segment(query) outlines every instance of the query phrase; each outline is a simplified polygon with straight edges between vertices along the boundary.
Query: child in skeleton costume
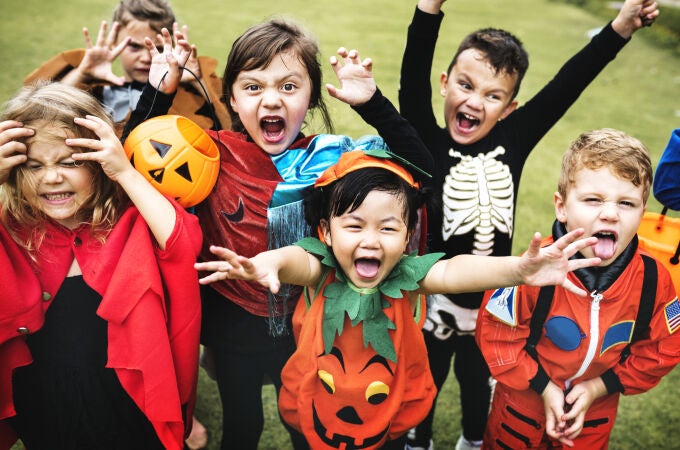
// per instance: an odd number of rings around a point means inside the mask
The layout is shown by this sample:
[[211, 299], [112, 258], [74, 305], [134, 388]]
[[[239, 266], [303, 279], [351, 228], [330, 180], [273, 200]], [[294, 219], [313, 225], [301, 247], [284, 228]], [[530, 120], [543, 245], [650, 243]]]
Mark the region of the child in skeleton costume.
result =
[[[507, 31], [491, 28], [475, 31], [463, 39], [446, 71], [440, 75], [439, 92], [444, 99], [444, 127], [438, 125], [432, 102], [431, 72], [438, 31], [444, 15], [440, 9], [445, 0], [419, 0], [409, 29], [401, 69], [399, 100], [401, 113], [416, 128], [435, 160], [432, 186], [440, 203], [429, 211], [429, 251], [444, 252], [449, 257], [464, 253], [502, 256], [511, 254], [516, 201], [521, 173], [531, 151], [643, 24], [650, 24], [658, 14], [658, 5], [652, 0], [626, 0], [614, 21], [607, 25], [581, 50], [568, 60], [551, 81], [519, 108], [516, 97], [528, 65], [528, 57], [520, 41]], [[460, 385], [462, 428], [458, 449], [479, 448], [487, 417], [490, 397], [489, 372], [474, 340], [474, 326], [483, 292], [460, 295], [434, 296], [428, 300], [428, 318], [424, 328], [431, 367], [437, 386], [443, 386], [454, 359], [453, 369]], [[432, 436], [434, 409], [409, 442], [413, 449], [428, 449]]]
[[311, 227], [318, 230], [319, 239], [306, 237], [295, 245], [265, 252], [249, 259], [223, 247], [211, 246], [209, 250], [221, 260], [195, 264], [198, 271], [214, 271], [199, 281], [204, 285], [227, 278], [254, 281], [276, 293], [282, 282], [305, 286], [304, 294], [298, 303], [293, 319], [297, 348], [282, 370], [283, 386], [279, 395], [279, 410], [285, 421], [302, 432], [313, 449], [352, 448], [404, 448], [406, 432], [426, 415], [436, 392], [429, 369], [423, 337], [420, 331], [425, 306], [423, 294], [475, 290], [488, 285], [505, 286], [514, 279], [534, 285], [559, 284], [571, 289], [569, 284], [563, 284], [567, 271], [599, 263], [598, 258], [567, 260], [575, 252], [597, 240], [592, 238], [575, 241], [581, 232], [571, 233], [551, 247], [539, 249], [540, 235], [535, 236], [525, 257], [492, 257], [461, 255], [449, 260], [438, 261], [442, 254], [417, 255], [404, 253], [417, 221], [417, 211], [424, 201], [423, 191], [410, 173], [391, 159], [388, 151], [347, 152], [322, 174], [305, 200], [305, 215]]
[[[357, 148], [389, 148], [426, 170], [431, 169], [431, 158], [416, 133], [375, 86], [370, 59], [361, 60], [357, 52], [340, 49], [331, 62], [342, 86], [328, 88], [332, 95], [352, 105], [382, 135], [353, 140], [346, 136], [327, 134], [304, 136], [300, 130], [309, 111], [318, 110], [328, 119], [322, 96], [321, 70], [316, 42], [295, 24], [278, 19], [251, 26], [232, 46], [223, 78], [224, 90], [232, 117], [232, 130], [208, 131], [220, 149], [221, 165], [216, 185], [207, 199], [195, 207], [207, 243], [219, 243], [245, 255], [254, 255], [265, 250], [291, 244], [312, 233], [303, 216], [302, 190], [311, 185], [325, 169], [336, 162], [342, 153]], [[256, 449], [263, 426], [261, 390], [264, 376], [269, 377], [279, 392], [281, 368], [296, 346], [289, 326], [293, 310], [300, 293], [299, 287], [282, 289], [275, 296], [259, 285], [239, 280], [222, 280], [202, 289], [203, 306], [202, 343], [212, 349], [215, 361], [216, 377], [223, 406], [223, 448]], [[154, 58], [147, 85], [128, 125], [128, 130], [147, 117], [165, 114], [178, 80], [177, 61], [183, 61], [191, 47], [186, 40], [180, 39], [174, 49], [167, 29], [163, 35], [165, 46], [161, 55], [149, 39], [147, 44]], [[295, 448], [306, 448], [304, 438], [290, 429]], [[211, 259], [212, 255], [205, 244], [201, 259]]]
[[553, 240], [576, 228], [584, 228], [586, 235], [599, 237], [598, 245], [583, 249], [578, 257], [600, 257], [601, 266], [576, 271], [567, 277], [590, 293], [589, 297], [577, 297], [561, 288], [510, 287], [487, 293], [484, 310], [480, 311], [476, 338], [497, 383], [483, 444], [483, 448], [549, 448], [606, 449], [615, 420], [619, 396], [642, 393], [654, 387], [680, 360], [680, 305], [668, 272], [662, 264], [638, 248], [637, 230], [642, 218], [652, 182], [652, 167], [647, 150], [641, 142], [617, 130], [603, 129], [582, 134], [565, 154], [558, 188], [554, 200], [557, 219], [553, 227]]

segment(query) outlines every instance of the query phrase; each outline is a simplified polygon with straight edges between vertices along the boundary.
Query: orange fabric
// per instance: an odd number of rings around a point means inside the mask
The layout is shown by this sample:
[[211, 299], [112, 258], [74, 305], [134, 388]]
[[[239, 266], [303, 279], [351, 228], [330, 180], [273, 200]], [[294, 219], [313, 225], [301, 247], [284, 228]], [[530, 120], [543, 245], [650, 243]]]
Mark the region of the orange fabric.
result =
[[569, 447], [549, 438], [545, 432], [545, 415], [542, 397], [533, 390], [518, 391], [507, 387], [501, 383], [497, 383], [494, 390], [493, 405], [494, 414], [490, 415], [485, 430], [482, 449], [539, 449], [590, 450], [598, 449], [603, 450], [607, 448], [610, 435], [615, 422], [619, 398], [618, 394], [601, 397], [595, 400], [586, 413], [585, 420], [588, 424], [574, 441], [574, 447]]
[[652, 212], [646, 212], [643, 217], [642, 221], [637, 232], [639, 240], [640, 247], [651, 254], [667, 268], [671, 276], [676, 292], [680, 292], [680, 264], [676, 254], [680, 241], [680, 218], [676, 218]]
[[[348, 317], [341, 335], [336, 337], [331, 354], [324, 354], [322, 323], [325, 298], [318, 293], [308, 310], [304, 295], [299, 301], [293, 317], [293, 325], [298, 348], [282, 370], [282, 386], [279, 396], [279, 411], [286, 422], [304, 434], [313, 449], [339, 448], [343, 442], [346, 448], [377, 449], [388, 440], [397, 438], [422, 421], [429, 411], [437, 392], [430, 372], [423, 335], [412, 314], [408, 299], [387, 299], [392, 306], [383, 310], [396, 327], [390, 333], [397, 355], [396, 364], [377, 355], [371, 347], [364, 348], [362, 323], [352, 327]], [[336, 280], [332, 271], [323, 286]], [[424, 318], [424, 298], [420, 298], [421, 314]]]
[[315, 183], [315, 187], [319, 187], [326, 186], [352, 172], [364, 168], [373, 167], [385, 169], [394, 173], [409, 183], [413, 187], [419, 186], [414, 180], [411, 174], [404, 168], [391, 160], [370, 156], [360, 150], [356, 150], [342, 154], [337, 163], [326, 169], [319, 177]]

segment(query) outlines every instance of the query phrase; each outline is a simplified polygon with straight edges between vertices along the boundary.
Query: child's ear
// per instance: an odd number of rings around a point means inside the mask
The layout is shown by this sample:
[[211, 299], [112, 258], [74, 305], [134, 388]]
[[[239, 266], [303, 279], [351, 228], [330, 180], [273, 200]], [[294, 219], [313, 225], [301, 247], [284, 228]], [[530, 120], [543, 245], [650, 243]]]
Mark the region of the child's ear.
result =
[[328, 246], [332, 246], [331, 240], [331, 236], [329, 222], [325, 219], [321, 219], [319, 225], [319, 238]]
[[518, 104], [517, 100], [512, 100], [506, 107], [501, 115], [499, 120], [503, 120], [504, 119], [509, 115], [516, 109]]
[[230, 104], [234, 112], [238, 113], [237, 103], [233, 95], [230, 98]]
[[447, 84], [448, 80], [448, 76], [447, 72], [442, 72], [440, 75], [440, 93], [443, 97], [446, 96], [446, 95], [448, 88]]
[[566, 223], [567, 219], [566, 208], [564, 200], [559, 192], [554, 192], [554, 200], [555, 214], [558, 221], [562, 223]]

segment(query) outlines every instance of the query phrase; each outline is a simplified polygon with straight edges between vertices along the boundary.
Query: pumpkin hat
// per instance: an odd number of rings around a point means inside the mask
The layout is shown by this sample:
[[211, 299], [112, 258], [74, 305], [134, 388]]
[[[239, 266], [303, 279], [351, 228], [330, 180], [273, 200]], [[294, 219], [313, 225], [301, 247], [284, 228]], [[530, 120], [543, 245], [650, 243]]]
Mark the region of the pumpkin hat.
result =
[[343, 153], [340, 157], [337, 163], [326, 169], [319, 177], [315, 183], [315, 188], [326, 186], [340, 179], [349, 173], [360, 169], [372, 167], [378, 168], [382, 168], [394, 173], [403, 179], [413, 187], [418, 188], [420, 187], [419, 183], [415, 181], [411, 173], [402, 166], [392, 160], [398, 160], [403, 164], [429, 177], [432, 176], [416, 166], [392, 153], [384, 150], [370, 150], [366, 151], [357, 150], [349, 152]]

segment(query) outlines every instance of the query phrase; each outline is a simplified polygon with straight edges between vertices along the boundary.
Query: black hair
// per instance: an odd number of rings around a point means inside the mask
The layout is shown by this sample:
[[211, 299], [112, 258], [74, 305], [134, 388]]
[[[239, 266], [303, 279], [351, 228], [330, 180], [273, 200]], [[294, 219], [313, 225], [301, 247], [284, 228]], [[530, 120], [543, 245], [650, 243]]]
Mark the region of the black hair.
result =
[[505, 30], [493, 28], [484, 28], [468, 34], [461, 42], [447, 70], [447, 75], [456, 63], [459, 56], [462, 52], [469, 49], [473, 49], [477, 50], [485, 55], [487, 61], [495, 71], [496, 74], [517, 75], [517, 81], [511, 98], [515, 98], [519, 91], [521, 83], [528, 69], [529, 63], [528, 55], [521, 42], [516, 36]]
[[306, 193], [304, 204], [305, 218], [315, 233], [322, 220], [330, 221], [331, 217], [336, 217], [359, 208], [369, 193], [375, 190], [391, 193], [403, 200], [403, 218], [407, 226], [409, 233], [414, 231], [418, 220], [418, 210], [428, 201], [430, 193], [428, 189], [416, 189], [405, 180], [391, 171], [377, 167], [367, 167], [350, 172], [338, 180], [329, 185], [310, 189]]

